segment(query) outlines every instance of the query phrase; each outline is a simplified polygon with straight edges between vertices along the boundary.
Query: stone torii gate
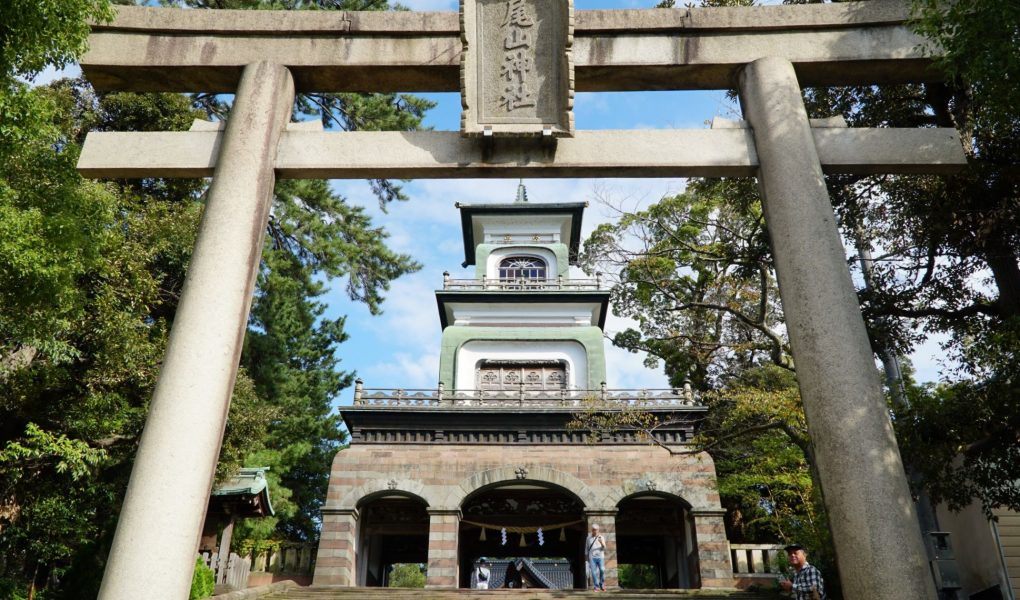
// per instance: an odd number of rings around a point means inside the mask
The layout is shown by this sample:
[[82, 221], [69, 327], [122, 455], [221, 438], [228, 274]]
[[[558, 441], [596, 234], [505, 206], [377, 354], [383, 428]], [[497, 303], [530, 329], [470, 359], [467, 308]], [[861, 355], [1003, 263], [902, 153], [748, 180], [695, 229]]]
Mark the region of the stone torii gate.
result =
[[[911, 498], [822, 173], [946, 173], [966, 164], [960, 141], [953, 129], [848, 129], [828, 120], [809, 121], [802, 101], [801, 86], [925, 82], [940, 78], [917, 48], [924, 42], [906, 28], [907, 7], [896, 1], [746, 8], [574, 11], [567, 0], [463, 0], [461, 13], [298, 12], [189, 10], [123, 7], [112, 24], [95, 25], [81, 68], [99, 90], [237, 93], [227, 124], [200, 125], [185, 133], [89, 133], [78, 167], [88, 177], [213, 177], [196, 245], [104, 576], [100, 598], [185, 598], [229, 405], [276, 178], [619, 177], [750, 176], [759, 178], [792, 347], [847, 599], [892, 600], [935, 597]], [[465, 84], [463, 132], [323, 132], [320, 127], [289, 123], [295, 91], [455, 91]], [[574, 88], [583, 91], [738, 88], [745, 120], [706, 130], [628, 131], [574, 131], [571, 111]], [[535, 50], [526, 63], [513, 62], [504, 48]], [[174, 481], [175, 503], [165, 504], [165, 481]], [[493, 81], [506, 75], [506, 89], [490, 89]]]

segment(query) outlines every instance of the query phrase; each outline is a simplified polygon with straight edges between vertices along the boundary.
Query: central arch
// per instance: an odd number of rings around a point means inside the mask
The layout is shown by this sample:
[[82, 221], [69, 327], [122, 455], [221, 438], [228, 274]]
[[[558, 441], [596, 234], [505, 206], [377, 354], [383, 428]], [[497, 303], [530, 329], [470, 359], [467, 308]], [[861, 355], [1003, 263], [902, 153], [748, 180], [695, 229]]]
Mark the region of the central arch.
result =
[[585, 507], [598, 506], [598, 499], [594, 491], [584, 482], [571, 474], [544, 466], [529, 463], [518, 465], [508, 465], [477, 472], [462, 480], [459, 485], [450, 490], [442, 505], [461, 507], [468, 497], [482, 490], [487, 489], [503, 484], [511, 484], [526, 479], [530, 481], [560, 488], [577, 497]]
[[487, 557], [491, 566], [490, 588], [530, 586], [561, 588], [585, 588], [583, 542], [586, 534], [585, 505], [579, 496], [563, 486], [528, 477], [503, 481], [480, 487], [466, 497], [460, 506], [462, 516], [458, 537], [459, 588], [471, 587], [472, 572], [480, 557]]

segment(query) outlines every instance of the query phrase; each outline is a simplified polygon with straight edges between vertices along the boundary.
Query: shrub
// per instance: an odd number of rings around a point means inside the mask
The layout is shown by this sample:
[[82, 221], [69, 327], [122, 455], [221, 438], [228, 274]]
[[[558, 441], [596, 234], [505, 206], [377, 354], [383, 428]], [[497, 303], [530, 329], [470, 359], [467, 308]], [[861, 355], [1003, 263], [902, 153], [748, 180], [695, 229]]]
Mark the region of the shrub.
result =
[[193, 576], [189, 600], [198, 600], [212, 596], [215, 583], [214, 574], [211, 568], [205, 565], [201, 557], [196, 559], [196, 564]]

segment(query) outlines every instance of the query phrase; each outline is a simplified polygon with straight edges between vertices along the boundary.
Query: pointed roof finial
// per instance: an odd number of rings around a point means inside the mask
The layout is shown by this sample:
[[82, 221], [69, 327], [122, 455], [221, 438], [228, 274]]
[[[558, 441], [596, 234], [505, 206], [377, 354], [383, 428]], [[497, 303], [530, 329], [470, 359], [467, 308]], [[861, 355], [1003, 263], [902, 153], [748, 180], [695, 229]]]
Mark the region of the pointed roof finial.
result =
[[527, 194], [526, 189], [523, 183], [523, 178], [521, 178], [518, 186], [517, 195], [515, 202], [519, 203], [523, 203], [527, 202]]

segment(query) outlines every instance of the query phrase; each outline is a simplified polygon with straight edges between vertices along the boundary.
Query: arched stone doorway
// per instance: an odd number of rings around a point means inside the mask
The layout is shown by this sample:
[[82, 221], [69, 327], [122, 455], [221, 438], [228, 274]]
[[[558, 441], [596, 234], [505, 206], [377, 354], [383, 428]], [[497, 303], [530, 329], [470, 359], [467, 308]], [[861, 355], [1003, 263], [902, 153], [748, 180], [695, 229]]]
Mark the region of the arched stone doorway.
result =
[[663, 493], [647, 492], [628, 496], [619, 502], [616, 520], [617, 561], [620, 585], [633, 588], [682, 589], [700, 587], [696, 533], [690, 505], [679, 497]]
[[428, 544], [430, 520], [427, 510], [427, 504], [423, 499], [404, 493], [377, 494], [362, 500], [358, 505], [359, 515], [357, 554], [355, 562], [357, 571], [356, 578], [358, 586], [375, 587], [386, 586], [393, 565], [402, 563], [425, 564], [428, 560]]
[[[478, 558], [500, 559], [523, 558], [539, 560], [541, 567], [550, 567], [550, 580], [583, 589], [585, 585], [585, 573], [583, 543], [586, 533], [585, 526], [584, 503], [574, 494], [562, 487], [540, 481], [520, 480], [488, 486], [468, 495], [461, 505], [462, 518], [460, 523], [458, 551], [460, 569], [459, 576], [459, 587], [470, 587], [471, 574]], [[494, 583], [501, 587], [504, 573], [494, 573]], [[507, 530], [506, 544], [501, 540], [504, 526]], [[537, 531], [538, 527], [542, 528], [541, 541]]]

